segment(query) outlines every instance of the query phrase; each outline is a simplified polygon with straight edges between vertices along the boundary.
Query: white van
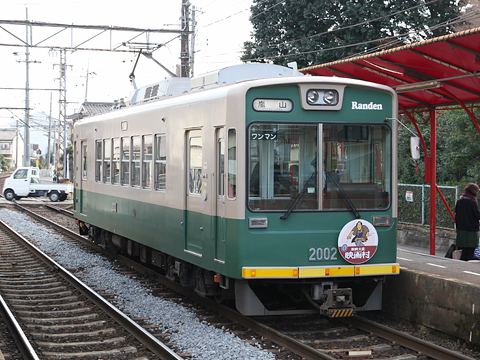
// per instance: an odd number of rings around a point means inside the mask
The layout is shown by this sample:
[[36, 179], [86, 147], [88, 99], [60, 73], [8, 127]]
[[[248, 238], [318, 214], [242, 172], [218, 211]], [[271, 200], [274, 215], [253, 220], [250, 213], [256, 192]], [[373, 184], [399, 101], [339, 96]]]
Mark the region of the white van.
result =
[[33, 197], [48, 196], [52, 202], [63, 201], [67, 199], [68, 194], [72, 192], [72, 184], [61, 184], [45, 182], [41, 182], [39, 176], [39, 169], [35, 167], [23, 167], [15, 170], [13, 174], [8, 178], [5, 181], [2, 193], [6, 199], [10, 201], [24, 197]]

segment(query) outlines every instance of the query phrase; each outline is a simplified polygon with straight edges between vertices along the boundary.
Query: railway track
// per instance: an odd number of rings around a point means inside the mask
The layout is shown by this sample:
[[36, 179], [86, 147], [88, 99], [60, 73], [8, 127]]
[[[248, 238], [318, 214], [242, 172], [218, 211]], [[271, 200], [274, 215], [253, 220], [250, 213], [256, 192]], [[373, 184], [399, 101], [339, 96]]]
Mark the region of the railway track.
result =
[[66, 216], [70, 218], [73, 218], [74, 214], [75, 213], [71, 210], [64, 207], [58, 206], [56, 206], [52, 204], [48, 200], [48, 202], [41, 199], [35, 198], [31, 198], [40, 204], [42, 206], [50, 210]]
[[11, 325], [23, 340], [20, 346], [22, 353], [28, 353], [27, 359], [72, 358], [93, 358], [112, 359], [122, 355], [127, 359], [182, 359], [146, 332], [134, 322], [130, 320], [99, 296], [86, 287], [62, 267], [37, 249], [5, 224], [0, 221], [0, 291], [6, 310], [15, 315], [15, 319], [11, 321]]
[[[474, 358], [450, 350], [431, 343], [358, 317], [341, 321], [329, 322], [320, 316], [298, 317], [276, 317], [253, 319], [242, 316], [232, 309], [200, 297], [195, 294], [165, 279], [155, 272], [132, 260], [124, 257], [118, 258], [125, 266], [125, 272], [135, 270], [148, 276], [152, 282], [151, 287], [162, 285], [161, 293], [167, 293], [166, 287], [172, 289], [174, 293], [169, 292], [169, 297], [177, 298], [188, 297], [205, 308], [195, 309], [198, 317], [220, 328], [228, 328], [232, 332], [246, 340], [260, 336], [280, 347], [277, 357], [283, 359], [287, 354], [294, 354], [289, 358], [322, 359], [332, 359], [349, 358], [361, 356], [379, 358], [418, 359], [457, 359], [470, 360]], [[83, 238], [76, 234], [72, 234], [60, 225], [57, 230], [67, 233], [79, 241], [90, 243]]]

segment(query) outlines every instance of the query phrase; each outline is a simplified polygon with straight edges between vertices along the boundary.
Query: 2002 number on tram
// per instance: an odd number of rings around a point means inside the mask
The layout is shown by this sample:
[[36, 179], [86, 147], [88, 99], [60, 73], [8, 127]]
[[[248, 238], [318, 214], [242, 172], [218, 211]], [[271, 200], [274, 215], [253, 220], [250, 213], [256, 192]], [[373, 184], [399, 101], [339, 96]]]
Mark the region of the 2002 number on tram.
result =
[[310, 256], [309, 257], [309, 261], [333, 260], [337, 260], [337, 254], [338, 250], [335, 246], [331, 248], [310, 248], [309, 251]]

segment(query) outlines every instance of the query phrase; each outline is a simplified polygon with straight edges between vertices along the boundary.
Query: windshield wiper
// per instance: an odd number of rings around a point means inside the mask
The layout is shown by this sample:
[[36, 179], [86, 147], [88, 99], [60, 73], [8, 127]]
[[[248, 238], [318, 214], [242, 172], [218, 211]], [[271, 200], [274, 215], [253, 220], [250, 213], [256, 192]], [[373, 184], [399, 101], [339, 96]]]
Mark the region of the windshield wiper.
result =
[[317, 171], [313, 171], [309, 176], [307, 180], [306, 180], [301, 192], [298, 193], [284, 215], [280, 216], [280, 219], [284, 220], [288, 218], [297, 205], [298, 203], [306, 192], [307, 188], [308, 188], [308, 184], [312, 177], [316, 176]]
[[327, 181], [329, 180], [334, 184], [337, 189], [337, 191], [342, 197], [350, 208], [352, 212], [353, 212], [356, 219], [358, 219], [361, 217], [358, 211], [351, 200], [347, 195], [344, 189], [341, 185], [337, 178], [330, 172], [327, 172], [326, 175]]

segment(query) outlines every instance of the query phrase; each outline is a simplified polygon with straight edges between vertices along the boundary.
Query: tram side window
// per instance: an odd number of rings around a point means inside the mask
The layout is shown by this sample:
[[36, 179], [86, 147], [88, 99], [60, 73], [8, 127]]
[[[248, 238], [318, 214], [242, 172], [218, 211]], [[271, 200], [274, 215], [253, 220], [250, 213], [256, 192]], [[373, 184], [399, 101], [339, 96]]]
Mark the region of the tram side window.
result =
[[236, 129], [229, 129], [228, 132], [228, 195], [228, 199], [232, 200], [236, 198], [236, 190], [237, 172], [236, 149]]
[[112, 183], [118, 185], [120, 180], [120, 139], [113, 139], [113, 146], [112, 167]]
[[127, 186], [131, 183], [129, 182], [130, 176], [130, 139], [129, 137], [125, 137], [121, 139], [121, 145], [122, 149], [121, 154], [121, 184]]
[[139, 187], [140, 187], [140, 181], [141, 159], [141, 136], [137, 136], [132, 138], [132, 186]]
[[82, 156], [83, 160], [82, 165], [82, 176], [83, 180], [87, 180], [87, 146], [86, 144], [82, 144]]
[[143, 136], [142, 159], [142, 187], [147, 189], [151, 189], [151, 175], [153, 155], [153, 149], [152, 136], [151, 135], [147, 136]]
[[156, 135], [155, 140], [155, 167], [154, 171], [155, 175], [155, 190], [166, 190], [166, 135]]
[[105, 139], [104, 142], [104, 146], [103, 167], [103, 182], [106, 183], [110, 183], [111, 177], [111, 168], [110, 164], [111, 156], [111, 140], [109, 139]]
[[202, 190], [202, 139], [199, 135], [198, 137], [191, 137], [189, 145], [189, 194], [201, 194]]
[[102, 142], [101, 140], [97, 140], [95, 144], [95, 181], [97, 182], [101, 182], [102, 170]]

